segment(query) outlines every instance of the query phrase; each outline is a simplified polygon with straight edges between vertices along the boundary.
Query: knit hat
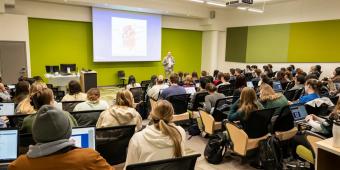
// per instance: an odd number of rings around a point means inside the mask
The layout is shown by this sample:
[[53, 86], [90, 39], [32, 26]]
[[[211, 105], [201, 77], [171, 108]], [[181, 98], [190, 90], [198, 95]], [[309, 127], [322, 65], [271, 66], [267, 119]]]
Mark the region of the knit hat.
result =
[[46, 143], [63, 139], [69, 139], [71, 135], [72, 131], [71, 125], [68, 119], [61, 109], [60, 110], [52, 106], [48, 105], [44, 105], [39, 109], [33, 122], [32, 131], [33, 139], [38, 143]]

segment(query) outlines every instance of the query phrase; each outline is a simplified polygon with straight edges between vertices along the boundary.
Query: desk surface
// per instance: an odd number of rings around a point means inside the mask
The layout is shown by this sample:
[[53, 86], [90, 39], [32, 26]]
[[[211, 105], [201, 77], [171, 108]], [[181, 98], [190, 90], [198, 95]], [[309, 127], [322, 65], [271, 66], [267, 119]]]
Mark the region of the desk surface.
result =
[[337, 147], [333, 147], [333, 138], [330, 138], [322, 141], [320, 141], [316, 143], [318, 148], [322, 149], [337, 155], [340, 156], [340, 147], [336, 148]]

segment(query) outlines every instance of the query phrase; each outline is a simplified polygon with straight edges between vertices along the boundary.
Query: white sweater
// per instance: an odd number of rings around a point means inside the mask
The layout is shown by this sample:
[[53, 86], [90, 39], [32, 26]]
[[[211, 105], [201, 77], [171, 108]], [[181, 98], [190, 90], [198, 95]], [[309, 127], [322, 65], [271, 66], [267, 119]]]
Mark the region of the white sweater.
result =
[[96, 103], [95, 103], [88, 101], [83, 102], [76, 105], [73, 111], [81, 111], [98, 110], [104, 110], [108, 108], [109, 106], [106, 101], [100, 100]]
[[[169, 136], [165, 135], [160, 131], [155, 128], [154, 125], [150, 125], [143, 130], [135, 134], [131, 139], [129, 144], [127, 157], [124, 169], [126, 169], [126, 166], [132, 164], [144, 162], [148, 162], [153, 161], [174, 158], [174, 146], [173, 142]], [[182, 138], [181, 146], [182, 152], [183, 157], [185, 153], [184, 151], [185, 149], [186, 133], [182, 127], [176, 126], [177, 130], [181, 133]]]

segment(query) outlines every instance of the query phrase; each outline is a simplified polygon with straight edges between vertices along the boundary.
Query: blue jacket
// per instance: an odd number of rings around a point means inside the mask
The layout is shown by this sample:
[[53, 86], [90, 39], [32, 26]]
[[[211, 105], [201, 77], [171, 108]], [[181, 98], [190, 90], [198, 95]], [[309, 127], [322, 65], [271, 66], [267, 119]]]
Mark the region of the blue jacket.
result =
[[299, 98], [300, 99], [296, 102], [294, 103], [299, 104], [304, 104], [315, 99], [320, 98], [320, 96], [318, 94], [314, 93], [310, 94], [308, 94]]

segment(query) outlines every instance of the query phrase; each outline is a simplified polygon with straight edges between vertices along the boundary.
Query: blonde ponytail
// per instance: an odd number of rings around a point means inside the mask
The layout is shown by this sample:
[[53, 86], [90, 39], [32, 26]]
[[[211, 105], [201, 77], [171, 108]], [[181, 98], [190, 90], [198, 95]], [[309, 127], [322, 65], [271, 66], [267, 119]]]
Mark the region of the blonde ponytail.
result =
[[156, 103], [156, 105], [151, 114], [152, 114], [152, 117], [154, 124], [155, 122], [154, 126], [158, 129], [165, 135], [169, 136], [173, 142], [174, 144], [174, 156], [177, 157], [182, 157], [182, 152], [181, 143], [183, 139], [182, 138], [180, 133], [177, 129], [171, 122], [173, 117], [174, 111], [172, 106], [169, 102], [164, 100], [161, 100]]

